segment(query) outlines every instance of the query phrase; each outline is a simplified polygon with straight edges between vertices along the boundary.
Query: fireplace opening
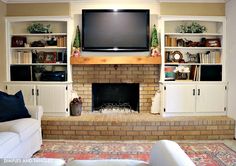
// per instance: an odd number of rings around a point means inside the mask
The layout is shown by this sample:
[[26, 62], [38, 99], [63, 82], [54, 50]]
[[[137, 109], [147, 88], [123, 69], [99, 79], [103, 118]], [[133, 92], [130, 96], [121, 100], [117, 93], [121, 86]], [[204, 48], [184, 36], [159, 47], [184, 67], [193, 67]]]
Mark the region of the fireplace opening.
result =
[[92, 86], [92, 111], [98, 111], [102, 112], [106, 111], [123, 112], [139, 112], [139, 84], [137, 83], [93, 83]]

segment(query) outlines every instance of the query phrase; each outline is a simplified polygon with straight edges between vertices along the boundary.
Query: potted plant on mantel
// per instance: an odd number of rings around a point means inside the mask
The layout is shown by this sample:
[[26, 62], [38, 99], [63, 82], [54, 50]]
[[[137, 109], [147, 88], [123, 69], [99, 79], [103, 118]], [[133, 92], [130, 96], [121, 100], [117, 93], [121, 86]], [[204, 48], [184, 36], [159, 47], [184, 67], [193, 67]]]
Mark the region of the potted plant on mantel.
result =
[[158, 36], [157, 31], [155, 23], [152, 30], [151, 39], [151, 56], [153, 57], [160, 56], [159, 45], [157, 44], [159, 44], [158, 40]]
[[80, 55], [80, 48], [81, 44], [80, 35], [80, 31], [79, 26], [77, 26], [76, 31], [75, 39], [74, 40], [72, 52], [72, 56], [77, 57], [81, 56]]

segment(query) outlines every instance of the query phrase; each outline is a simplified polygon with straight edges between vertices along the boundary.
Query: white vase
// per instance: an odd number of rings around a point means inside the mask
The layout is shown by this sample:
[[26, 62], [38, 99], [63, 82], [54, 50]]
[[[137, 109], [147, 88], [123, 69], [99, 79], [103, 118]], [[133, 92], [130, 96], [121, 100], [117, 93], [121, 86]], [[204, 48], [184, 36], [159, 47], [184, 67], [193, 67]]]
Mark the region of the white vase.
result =
[[40, 81], [41, 79], [41, 77], [42, 73], [35, 73], [35, 75], [36, 81]]

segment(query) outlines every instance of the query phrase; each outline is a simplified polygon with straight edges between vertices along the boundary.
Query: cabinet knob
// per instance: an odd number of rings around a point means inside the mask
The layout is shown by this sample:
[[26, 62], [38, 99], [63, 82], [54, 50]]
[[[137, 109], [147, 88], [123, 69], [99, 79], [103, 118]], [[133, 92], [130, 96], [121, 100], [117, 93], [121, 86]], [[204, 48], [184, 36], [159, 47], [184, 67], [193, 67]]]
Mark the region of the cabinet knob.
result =
[[200, 89], [198, 89], [198, 96], [200, 96]]
[[193, 89], [193, 96], [195, 96], [195, 89]]
[[39, 96], [39, 92], [38, 88], [36, 92], [37, 96]]
[[32, 96], [34, 96], [34, 89], [32, 89]]

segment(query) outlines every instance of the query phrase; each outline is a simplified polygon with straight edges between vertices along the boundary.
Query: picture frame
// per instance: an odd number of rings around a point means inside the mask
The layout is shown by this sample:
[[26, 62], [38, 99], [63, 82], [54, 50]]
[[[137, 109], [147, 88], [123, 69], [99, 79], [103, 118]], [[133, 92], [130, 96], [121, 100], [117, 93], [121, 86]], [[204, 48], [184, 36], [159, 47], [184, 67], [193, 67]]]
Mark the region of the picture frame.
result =
[[56, 52], [44, 52], [44, 63], [56, 63]]
[[206, 39], [206, 42], [205, 46], [208, 47], [221, 47], [221, 43], [219, 38], [215, 38], [217, 39]]
[[12, 43], [11, 44], [12, 47], [24, 47], [27, 42], [27, 38], [24, 36], [13, 36], [11, 40]]
[[44, 56], [44, 52], [41, 51], [37, 53], [36, 51], [36, 63], [44, 63], [44, 58], [45, 60]]
[[200, 57], [199, 53], [195, 54], [193, 54], [187, 53], [189, 61], [187, 62], [190, 63], [200, 63]]

